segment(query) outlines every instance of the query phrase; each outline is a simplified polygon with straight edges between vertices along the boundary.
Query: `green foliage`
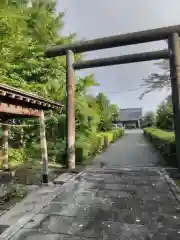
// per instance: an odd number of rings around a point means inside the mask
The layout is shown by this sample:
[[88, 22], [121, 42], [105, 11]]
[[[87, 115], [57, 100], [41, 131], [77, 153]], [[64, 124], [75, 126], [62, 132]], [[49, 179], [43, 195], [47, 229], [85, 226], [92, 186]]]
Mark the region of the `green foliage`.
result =
[[149, 134], [153, 137], [156, 138], [166, 141], [173, 142], [175, 141], [175, 137], [174, 132], [169, 132], [156, 128], [144, 128], [144, 132], [145, 132]]
[[116, 104], [111, 104], [111, 108], [112, 118], [113, 121], [117, 121], [120, 120], [120, 110]]
[[119, 119], [119, 113], [117, 105], [113, 104], [112, 105], [106, 95], [103, 93], [99, 93], [97, 97], [96, 98], [96, 103], [98, 104], [100, 112], [100, 122], [98, 128], [99, 131], [107, 131], [111, 129], [112, 121], [114, 120], [114, 116], [117, 119]]
[[23, 198], [27, 195], [27, 189], [24, 185], [20, 184], [14, 184], [12, 188], [11, 197], [12, 198], [22, 199]]
[[148, 112], [144, 115], [142, 123], [144, 127], [148, 127], [147, 126], [149, 127], [155, 125], [156, 120], [155, 113], [151, 111]]
[[157, 109], [156, 122], [156, 126], [159, 128], [166, 130], [172, 131], [174, 127], [173, 126], [173, 112], [172, 105], [170, 104], [163, 104]]
[[53, 162], [61, 163], [61, 164], [65, 165], [65, 159], [64, 155], [65, 151], [66, 143], [65, 139], [59, 138], [61, 139], [56, 139], [56, 141], [50, 142], [48, 142], [48, 149], [49, 155], [49, 159]]
[[175, 142], [175, 137], [174, 132], [168, 132], [160, 129], [154, 128], [145, 128], [144, 130], [144, 134], [152, 143], [162, 155], [164, 158], [171, 166], [176, 167], [177, 167], [176, 147]]
[[9, 163], [11, 167], [13, 167], [19, 164], [21, 164], [25, 162], [26, 160], [26, 155], [24, 149], [14, 149], [10, 148], [9, 151]]
[[[53, 100], [60, 101], [66, 105], [66, 64], [65, 57], [45, 58], [44, 53], [46, 46], [57, 44], [65, 44], [73, 42], [76, 36], [74, 32], [68, 36], [62, 36], [61, 32], [64, 25], [63, 21], [64, 13], [57, 13], [55, 8], [56, 4], [56, 0], [32, 0], [30, 5], [30, 2], [26, 0], [12, 1], [14, 0], [0, 0], [0, 82], [35, 93], [42, 96]], [[111, 130], [111, 125], [113, 118], [119, 118], [119, 114], [118, 107], [110, 102], [105, 94], [101, 93], [97, 96], [93, 96], [87, 93], [90, 88], [98, 85], [93, 75], [89, 75], [82, 78], [76, 78], [76, 148], [83, 148], [86, 157], [91, 153], [96, 153], [101, 149], [102, 141], [101, 137], [97, 137], [98, 132]], [[29, 125], [25, 127], [10, 127], [10, 145], [13, 149], [10, 149], [10, 161], [14, 164], [29, 160], [40, 160], [40, 149], [39, 122], [35, 119], [12, 119], [9, 124]], [[65, 117], [65, 108], [61, 114], [57, 111], [50, 111], [45, 113], [48, 147], [49, 161], [64, 162], [66, 120]], [[75, 60], [83, 59], [81, 54], [76, 54]]]
[[159, 67], [163, 72], [161, 73], [154, 73], [150, 74], [147, 78], [143, 79], [144, 83], [140, 86], [145, 87], [146, 87], [146, 90], [141, 94], [140, 99], [141, 99], [147, 94], [155, 90], [159, 90], [166, 89], [170, 90], [171, 88], [171, 83], [169, 75], [169, 61], [167, 60], [163, 60], [154, 64]]
[[[87, 137], [81, 136], [83, 137], [79, 138], [76, 144], [76, 158], [78, 163], [88, 163], [89, 158], [102, 151], [110, 144], [115, 141], [122, 136], [123, 136], [124, 133], [122, 129], [116, 129], [106, 132], [101, 132], [95, 135], [92, 135]], [[105, 139], [107, 140], [107, 144], [106, 146]]]

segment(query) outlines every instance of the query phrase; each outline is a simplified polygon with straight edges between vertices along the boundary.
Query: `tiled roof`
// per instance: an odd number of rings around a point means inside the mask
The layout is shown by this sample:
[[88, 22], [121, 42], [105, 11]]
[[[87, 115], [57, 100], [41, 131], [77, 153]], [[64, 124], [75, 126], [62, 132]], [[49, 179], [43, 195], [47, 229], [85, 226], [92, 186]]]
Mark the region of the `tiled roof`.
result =
[[4, 103], [16, 105], [20, 106], [24, 106], [35, 109], [42, 109], [46, 110], [51, 109], [58, 109], [58, 108], [62, 109], [63, 105], [59, 102], [56, 102], [39, 96], [34, 94], [35, 93], [30, 93], [23, 90], [18, 89], [4, 84], [0, 84], [0, 101], [4, 102]]
[[130, 108], [126, 109], [120, 109], [120, 120], [123, 121], [132, 121], [137, 120], [142, 117], [142, 108]]

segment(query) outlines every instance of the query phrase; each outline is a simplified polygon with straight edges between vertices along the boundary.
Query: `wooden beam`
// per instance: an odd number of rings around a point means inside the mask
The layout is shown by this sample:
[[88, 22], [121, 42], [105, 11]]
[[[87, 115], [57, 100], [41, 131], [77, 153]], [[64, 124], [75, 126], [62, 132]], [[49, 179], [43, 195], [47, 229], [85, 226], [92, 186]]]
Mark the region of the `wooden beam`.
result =
[[9, 93], [5, 94], [8, 96], [6, 97], [15, 98], [15, 94]]
[[43, 183], [48, 183], [48, 158], [47, 149], [46, 134], [45, 125], [44, 116], [44, 112], [42, 111], [41, 110], [39, 119], [40, 123], [40, 133], [41, 149], [42, 156], [43, 168], [43, 178], [42, 176]]
[[67, 52], [66, 59], [66, 98], [67, 96], [66, 103], [66, 150], [67, 164], [69, 169], [73, 169], [76, 167], [75, 158], [75, 73], [73, 67], [74, 60], [74, 56], [73, 52], [68, 50]]
[[40, 115], [40, 111], [31, 109], [29, 108], [25, 108], [21, 106], [17, 106], [9, 104], [3, 103], [1, 103], [0, 106], [0, 112], [9, 114], [18, 115], [32, 116], [39, 117]]
[[26, 97], [25, 97], [22, 99], [26, 102], [30, 102], [30, 99]]
[[155, 41], [166, 40], [171, 34], [175, 32], [180, 33], [180, 25], [174, 25], [176, 26], [162, 27], [164, 28], [151, 29], [143, 31], [136, 32], [123, 34], [95, 39], [83, 41], [81, 41], [74, 43], [64, 45], [54, 46], [49, 48], [45, 50], [45, 56], [47, 57], [51, 57], [62, 56], [66, 54], [69, 49], [75, 53], [82, 53], [84, 52], [98, 50], [112, 48], [116, 47], [132, 45], [137, 44]]
[[19, 100], [23, 100], [23, 96], [17, 95], [15, 95], [15, 98]]
[[171, 82], [172, 94], [172, 98], [174, 117], [175, 136], [176, 150], [176, 155], [179, 169], [180, 167], [180, 121], [180, 45], [178, 33], [173, 33], [169, 38], [168, 42], [170, 54], [170, 74]]
[[36, 109], [37, 105], [41, 106], [41, 110], [43, 107], [43, 103], [49, 104], [48, 107], [46, 105], [45, 109], [49, 108], [50, 109], [53, 107], [51, 106], [56, 106], [61, 109], [63, 106], [61, 103], [50, 100], [35, 94], [26, 92], [22, 90], [20, 90], [4, 84], [0, 84], [0, 96], [4, 101], [5, 102], [10, 104], [14, 97], [14, 99], [19, 100], [14, 104], [17, 105], [26, 105], [27, 101], [29, 104], [36, 105], [32, 107]]
[[30, 99], [30, 103], [35, 104], [36, 104], [36, 100]]
[[124, 64], [141, 62], [154, 60], [163, 59], [169, 59], [169, 51], [167, 50], [162, 50], [158, 51], [146, 52], [135, 54], [125, 55], [113, 57], [104, 58], [98, 59], [90, 60], [75, 62], [73, 65], [74, 69], [77, 70], [91, 68], [108, 66], [119, 65]]
[[3, 165], [2, 163], [3, 167], [4, 170], [8, 170], [9, 166], [8, 161], [8, 125], [7, 125], [8, 123], [8, 119], [2, 119], [2, 123], [5, 125], [2, 125], [3, 133]]
[[4, 91], [0, 91], [0, 95], [2, 96], [6, 96], [6, 92]]

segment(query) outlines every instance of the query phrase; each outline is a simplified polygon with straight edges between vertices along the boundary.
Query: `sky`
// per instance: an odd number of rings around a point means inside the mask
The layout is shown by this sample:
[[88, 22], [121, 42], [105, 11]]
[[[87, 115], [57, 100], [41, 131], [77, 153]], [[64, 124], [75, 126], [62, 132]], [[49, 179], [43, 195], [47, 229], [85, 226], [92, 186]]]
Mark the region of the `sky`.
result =
[[[74, 32], [77, 34], [76, 40], [87, 39], [91, 39], [124, 33], [132, 32], [178, 24], [180, 24], [180, 0], [150, 0], [152, 1], [142, 0], [57, 0], [57, 11], [66, 13], [64, 20], [65, 25], [62, 34], [68, 34]], [[144, 112], [155, 109], [167, 95], [167, 91], [163, 90], [153, 92], [145, 96], [143, 100], [139, 100], [139, 96], [145, 90], [139, 86], [143, 83], [143, 78], [146, 78], [151, 73], [160, 71], [153, 61], [150, 62], [136, 63], [131, 64], [105, 67], [88, 69], [88, 70], [79, 71], [75, 74], [82, 76], [93, 73], [96, 81], [101, 85], [92, 89], [93, 93], [95, 94], [102, 91], [108, 96], [112, 103], [116, 104], [121, 108], [131, 108], [142, 107]], [[91, 59], [137, 53], [167, 48], [166, 42], [162, 41], [157, 42], [136, 45], [102, 50], [85, 53], [85, 59]], [[129, 91], [129, 90], [137, 89], [134, 91]]]

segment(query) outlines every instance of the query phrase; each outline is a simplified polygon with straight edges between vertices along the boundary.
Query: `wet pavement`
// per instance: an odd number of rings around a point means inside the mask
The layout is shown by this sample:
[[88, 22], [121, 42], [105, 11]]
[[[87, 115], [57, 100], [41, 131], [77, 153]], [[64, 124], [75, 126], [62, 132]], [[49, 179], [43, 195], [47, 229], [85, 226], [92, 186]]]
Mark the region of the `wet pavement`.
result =
[[[91, 240], [95, 239], [100, 240], [112, 239], [129, 240], [127, 239], [138, 240], [152, 239], [155, 240], [173, 240], [180, 239], [180, 204], [165, 176], [165, 171], [158, 165], [161, 160], [151, 147], [144, 139], [141, 132], [128, 132], [127, 135], [118, 142], [112, 145], [108, 151], [97, 158], [95, 164], [90, 166], [80, 175], [73, 181], [67, 183], [65, 188], [47, 205], [20, 230], [16, 234], [9, 239], [12, 240], [33, 240], [37, 239], [50, 240]], [[106, 165], [102, 168], [99, 166], [102, 159]], [[128, 164], [132, 164], [132, 168], [127, 168]]]
[[108, 148], [106, 152], [96, 157], [95, 162], [95, 163], [98, 167], [100, 161], [104, 162], [106, 164], [111, 167], [120, 167], [118, 166], [125, 167], [142, 167], [147, 166], [145, 167], [161, 166], [166, 165], [159, 153], [157, 153], [154, 149], [144, 137], [143, 132], [140, 128], [140, 130], [126, 130], [125, 132], [125, 136], [119, 141], [114, 144], [109, 148]]

